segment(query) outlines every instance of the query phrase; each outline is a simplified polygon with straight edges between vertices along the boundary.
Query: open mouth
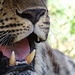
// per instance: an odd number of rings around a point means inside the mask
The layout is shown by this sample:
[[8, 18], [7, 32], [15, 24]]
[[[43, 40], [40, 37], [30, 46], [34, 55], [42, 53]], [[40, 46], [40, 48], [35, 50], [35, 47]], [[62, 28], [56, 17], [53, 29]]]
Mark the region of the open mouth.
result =
[[0, 46], [0, 65], [1, 63], [0, 68], [1, 69], [0, 74], [3, 74], [15, 71], [19, 71], [19, 72], [23, 71], [30, 70], [34, 71], [35, 55], [36, 46], [35, 48], [35, 42], [38, 43], [40, 43], [42, 40], [35, 34], [33, 33], [31, 34], [27, 37], [17, 42], [12, 44], [13, 45], [5, 46]]

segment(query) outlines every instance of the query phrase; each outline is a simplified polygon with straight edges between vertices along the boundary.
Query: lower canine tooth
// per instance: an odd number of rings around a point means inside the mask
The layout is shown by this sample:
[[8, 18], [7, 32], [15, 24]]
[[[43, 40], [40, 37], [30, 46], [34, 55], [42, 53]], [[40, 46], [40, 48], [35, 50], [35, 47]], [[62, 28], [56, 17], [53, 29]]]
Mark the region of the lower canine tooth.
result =
[[12, 66], [14, 66], [16, 62], [15, 53], [14, 51], [13, 51], [9, 60], [9, 64]]
[[35, 55], [35, 51], [34, 49], [32, 53], [31, 53], [25, 58], [29, 65], [33, 60]]

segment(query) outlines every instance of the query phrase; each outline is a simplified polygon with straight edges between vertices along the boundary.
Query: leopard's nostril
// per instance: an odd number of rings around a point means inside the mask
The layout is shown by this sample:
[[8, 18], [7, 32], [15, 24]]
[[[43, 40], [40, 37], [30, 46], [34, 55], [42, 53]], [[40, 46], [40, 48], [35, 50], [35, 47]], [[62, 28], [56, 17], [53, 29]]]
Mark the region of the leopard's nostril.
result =
[[25, 12], [20, 13], [17, 11], [16, 10], [17, 15], [21, 16], [23, 18], [27, 18], [28, 19], [34, 24], [39, 21], [40, 17], [43, 16], [46, 10], [44, 9], [29, 9], [27, 10], [23, 11]]

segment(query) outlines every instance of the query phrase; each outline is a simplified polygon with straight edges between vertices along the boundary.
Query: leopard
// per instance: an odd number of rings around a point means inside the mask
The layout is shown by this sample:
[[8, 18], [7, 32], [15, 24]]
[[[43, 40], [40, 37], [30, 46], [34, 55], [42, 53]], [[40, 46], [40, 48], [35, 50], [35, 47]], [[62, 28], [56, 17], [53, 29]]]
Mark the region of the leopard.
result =
[[[0, 0], [0, 75], [75, 75], [75, 63], [73, 59], [65, 54], [57, 50], [52, 48], [48, 42], [47, 39], [50, 28], [50, 18], [48, 14], [47, 4], [47, 0]], [[31, 62], [29, 64], [28, 61], [27, 62], [26, 58], [29, 54], [30, 55], [28, 59], [30, 61], [31, 59]]]

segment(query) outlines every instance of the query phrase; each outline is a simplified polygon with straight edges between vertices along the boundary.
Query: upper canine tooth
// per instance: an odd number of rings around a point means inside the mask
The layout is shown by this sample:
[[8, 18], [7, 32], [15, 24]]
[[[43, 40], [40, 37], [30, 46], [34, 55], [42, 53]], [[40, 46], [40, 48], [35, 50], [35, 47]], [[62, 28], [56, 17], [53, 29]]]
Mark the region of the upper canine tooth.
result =
[[15, 53], [14, 51], [13, 51], [9, 60], [9, 64], [12, 66], [14, 66], [16, 62]]
[[31, 53], [25, 58], [29, 65], [33, 60], [35, 55], [35, 51], [34, 49], [32, 53]]
[[37, 35], [37, 40], [39, 43], [40, 39]]

